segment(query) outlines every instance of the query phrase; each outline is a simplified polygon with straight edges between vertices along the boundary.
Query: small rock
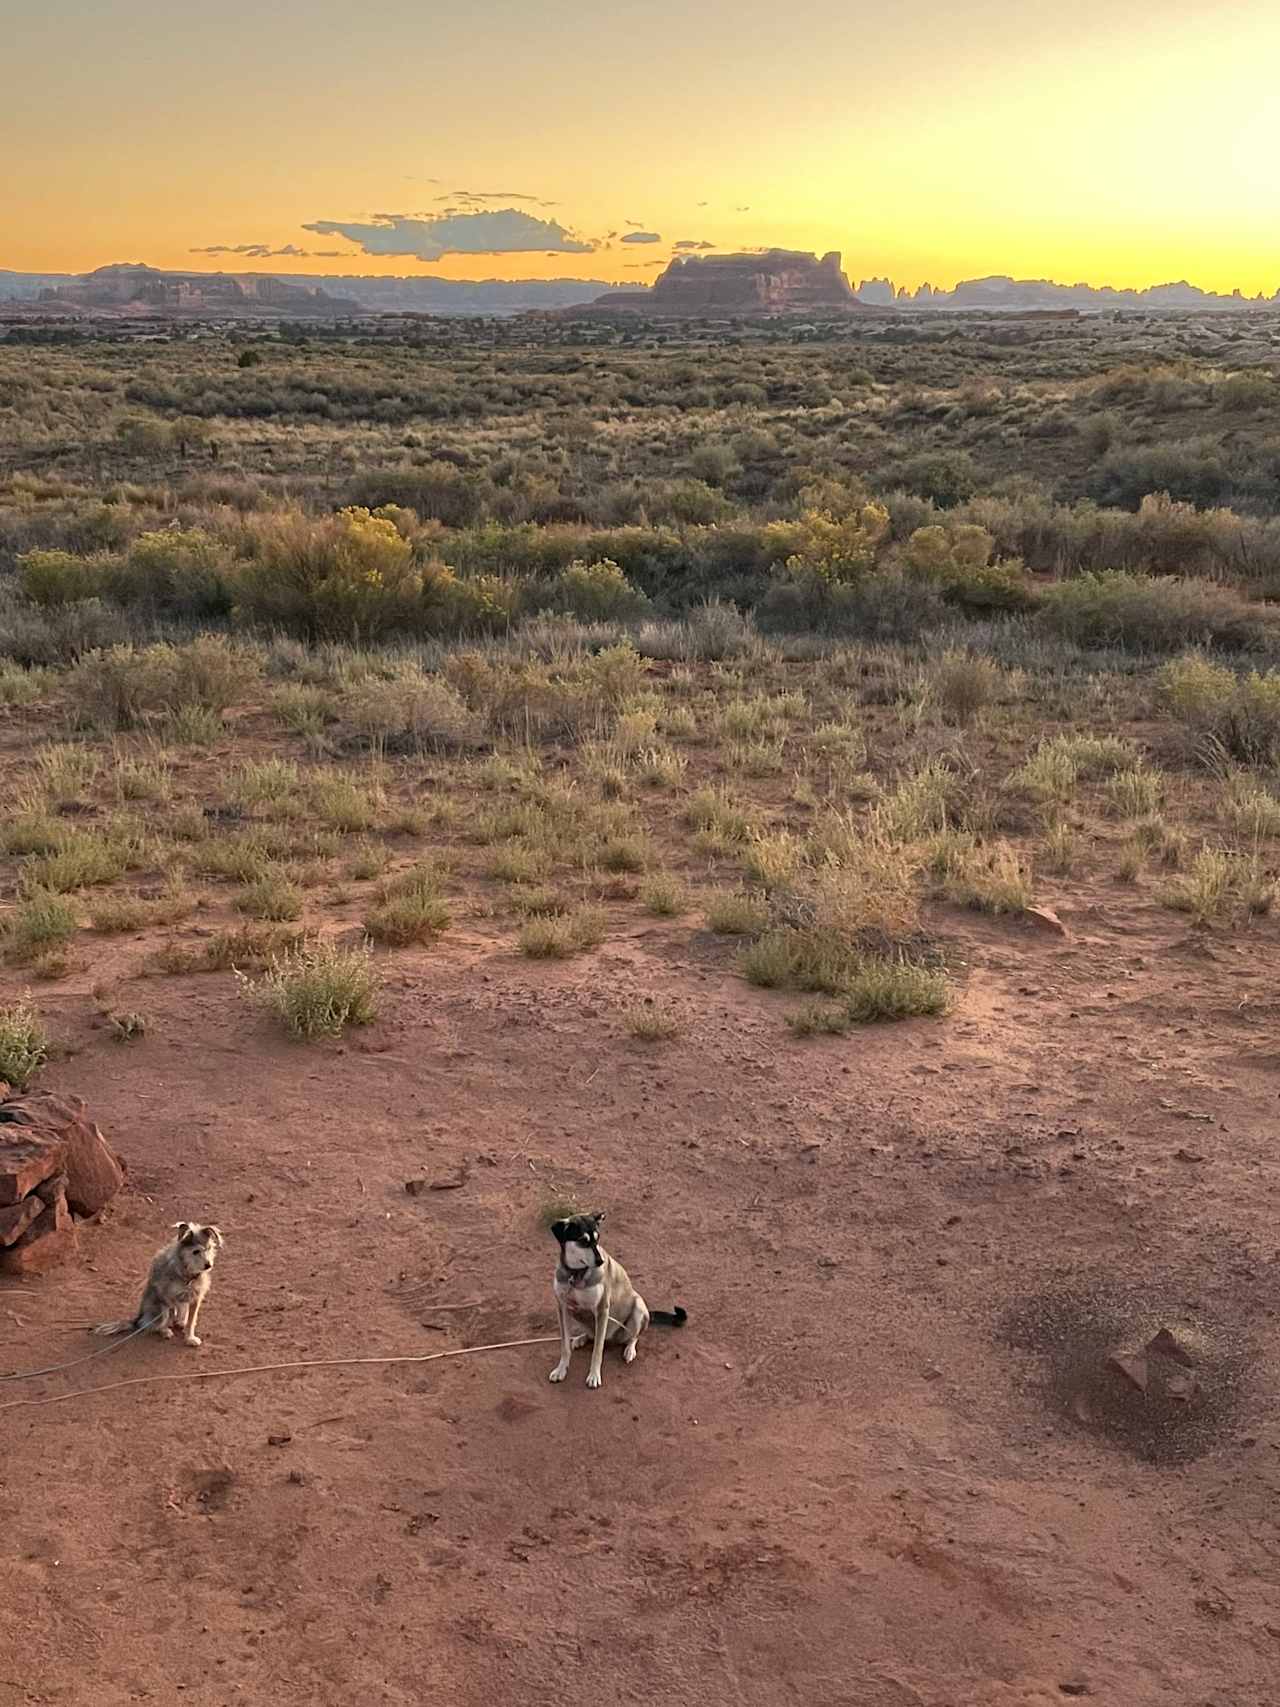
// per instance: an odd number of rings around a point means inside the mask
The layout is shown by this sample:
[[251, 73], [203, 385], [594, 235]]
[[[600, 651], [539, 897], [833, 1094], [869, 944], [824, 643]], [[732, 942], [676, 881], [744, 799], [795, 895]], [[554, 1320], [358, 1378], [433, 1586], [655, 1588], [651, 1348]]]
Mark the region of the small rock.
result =
[[289, 1444], [293, 1438], [291, 1433], [285, 1432], [286, 1433], [270, 1434], [267, 1438], [267, 1442], [269, 1446], [278, 1447]]
[[1146, 1358], [1140, 1354], [1113, 1353], [1107, 1359], [1108, 1365], [1126, 1377], [1144, 1395], [1148, 1390], [1149, 1373]]
[[1032, 905], [1023, 909], [1022, 917], [1034, 927], [1045, 932], [1063, 937], [1070, 935], [1067, 928], [1053, 910], [1047, 907]]
[[449, 1191], [461, 1188], [466, 1184], [470, 1176], [470, 1162], [464, 1161], [459, 1166], [454, 1175], [430, 1181], [428, 1189], [434, 1192]]
[[1180, 1161], [1190, 1163], [1202, 1163], [1206, 1157], [1201, 1153], [1193, 1151], [1185, 1146], [1181, 1146], [1174, 1153], [1174, 1158]]
[[425, 1178], [415, 1178], [407, 1180], [404, 1184], [404, 1191], [411, 1196], [417, 1196], [428, 1190], [428, 1183]]
[[1190, 1353], [1183, 1347], [1170, 1330], [1162, 1327], [1143, 1348], [1147, 1353], [1165, 1356], [1188, 1368], [1194, 1367], [1194, 1360]]
[[1061, 1694], [1071, 1697], [1082, 1697], [1090, 1695], [1092, 1692], [1087, 1682], [1079, 1677], [1061, 1681], [1057, 1688]]

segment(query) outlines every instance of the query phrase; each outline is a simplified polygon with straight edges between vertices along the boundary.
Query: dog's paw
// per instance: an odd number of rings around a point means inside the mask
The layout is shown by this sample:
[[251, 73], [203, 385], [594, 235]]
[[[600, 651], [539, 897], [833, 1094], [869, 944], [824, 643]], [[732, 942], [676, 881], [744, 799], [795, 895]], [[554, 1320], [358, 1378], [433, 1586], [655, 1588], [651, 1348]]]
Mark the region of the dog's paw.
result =
[[583, 1348], [589, 1343], [591, 1336], [585, 1332], [574, 1337], [570, 1342], [572, 1350], [578, 1350]]
[[622, 1358], [624, 1363], [629, 1364], [635, 1360], [637, 1353], [637, 1347], [634, 1341], [626, 1345], [623, 1351]]
[[200, 1347], [203, 1343], [201, 1338], [197, 1336], [184, 1336], [183, 1342], [185, 1346], [196, 1348]]
[[568, 1372], [568, 1364], [561, 1363], [554, 1367], [549, 1376], [550, 1382], [561, 1382], [565, 1380]]
[[172, 1339], [174, 1336], [172, 1328], [165, 1326], [156, 1329], [155, 1331], [158, 1337], [165, 1339]]
[[601, 1387], [602, 1383], [602, 1377], [601, 1373], [595, 1372], [589, 1372], [585, 1383], [588, 1388], [593, 1389], [597, 1389]]

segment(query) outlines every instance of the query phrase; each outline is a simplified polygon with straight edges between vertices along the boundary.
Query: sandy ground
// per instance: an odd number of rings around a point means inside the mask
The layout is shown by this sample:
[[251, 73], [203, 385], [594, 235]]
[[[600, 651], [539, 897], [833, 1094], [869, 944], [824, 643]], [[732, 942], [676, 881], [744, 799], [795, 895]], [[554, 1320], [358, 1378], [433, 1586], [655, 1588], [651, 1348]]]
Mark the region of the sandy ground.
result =
[[[0, 1370], [46, 1363], [89, 1348], [73, 1323], [125, 1311], [164, 1228], [180, 1216], [219, 1220], [229, 1239], [195, 1352], [149, 1340], [53, 1380], [0, 1386], [4, 1403], [125, 1377], [330, 1355], [415, 1354], [554, 1333], [551, 1241], [538, 1214], [557, 1193], [607, 1211], [606, 1238], [652, 1305], [685, 1304], [688, 1327], [650, 1330], [631, 1369], [609, 1357], [603, 1390], [548, 1383], [551, 1344], [442, 1361], [136, 1387], [49, 1407], [0, 1409], [0, 1702], [381, 1703], [536, 1701], [841, 1704], [845, 1707], [1036, 1707], [1082, 1696], [1116, 1707], [1252, 1707], [1280, 1699], [1280, 1431], [1275, 1418], [1280, 1252], [1274, 1145], [1280, 1077], [1275, 926], [1209, 939], [1117, 892], [1115, 907], [1062, 908], [1070, 941], [999, 923], [948, 926], [968, 966], [955, 1016], [805, 1043], [781, 1025], [781, 1003], [726, 976], [730, 948], [677, 926], [644, 924], [581, 961], [536, 966], [475, 935], [391, 959], [384, 1018], [344, 1045], [306, 1049], [277, 1042], [224, 976], [157, 979], [135, 986], [151, 1027], [139, 1045], [112, 1044], [75, 979], [42, 999], [55, 1031], [77, 1047], [45, 1080], [81, 1091], [133, 1169], [130, 1189], [83, 1239], [83, 1266], [0, 1292]], [[1164, 1325], [1195, 1350], [1197, 1391], [1176, 1404], [1132, 1392], [1104, 1358]], [[664, 1046], [630, 1040], [616, 1010], [649, 992], [681, 1002], [688, 1031]], [[463, 1178], [456, 1189], [406, 1194], [405, 1181]]]

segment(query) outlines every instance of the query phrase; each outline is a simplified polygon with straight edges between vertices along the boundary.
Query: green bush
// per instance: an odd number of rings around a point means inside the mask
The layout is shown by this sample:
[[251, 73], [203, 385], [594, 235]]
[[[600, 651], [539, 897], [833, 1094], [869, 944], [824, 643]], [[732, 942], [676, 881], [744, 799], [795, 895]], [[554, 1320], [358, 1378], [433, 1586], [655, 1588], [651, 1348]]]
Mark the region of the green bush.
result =
[[552, 608], [572, 615], [585, 622], [625, 621], [642, 615], [650, 602], [630, 584], [620, 566], [609, 558], [591, 564], [575, 561], [563, 569], [552, 584]]
[[19, 556], [17, 561], [19, 585], [29, 599], [41, 607], [63, 606], [99, 596], [103, 592], [104, 564], [116, 560], [89, 556], [80, 556], [64, 550], [33, 550]]
[[1252, 765], [1269, 766], [1280, 764], [1280, 672], [1240, 674], [1193, 654], [1168, 662], [1156, 675], [1157, 702], [1206, 748], [1205, 756], [1213, 761], [1224, 755]]
[[16, 1089], [22, 1089], [48, 1057], [49, 1037], [39, 1016], [27, 1001], [0, 1007], [0, 1080]]
[[252, 558], [240, 566], [234, 578], [235, 607], [253, 621], [278, 625], [306, 637], [326, 639], [372, 639], [396, 630], [415, 631], [422, 593], [422, 574], [413, 561], [413, 548], [389, 519], [375, 517], [365, 508], [350, 508], [319, 521], [296, 512], [272, 517], [251, 532]]
[[1227, 649], [1245, 651], [1263, 648], [1277, 633], [1276, 621], [1259, 605], [1253, 604], [1233, 589], [1201, 581], [1139, 575], [1121, 571], [1086, 573], [1045, 589], [1038, 621], [1043, 628], [1083, 646], [1117, 647], [1136, 652], [1164, 652], [1208, 642]]

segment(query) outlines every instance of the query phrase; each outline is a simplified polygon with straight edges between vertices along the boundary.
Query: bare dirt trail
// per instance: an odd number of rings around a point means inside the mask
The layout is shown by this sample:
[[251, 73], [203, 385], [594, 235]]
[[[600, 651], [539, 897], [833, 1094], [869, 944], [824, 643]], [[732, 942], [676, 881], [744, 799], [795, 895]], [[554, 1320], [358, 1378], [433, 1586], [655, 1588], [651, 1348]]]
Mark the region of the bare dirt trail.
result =
[[[601, 1703], [838, 1703], [853, 1707], [1039, 1707], [1080, 1696], [1125, 1707], [1264, 1707], [1280, 1681], [1280, 1436], [1274, 1420], [1279, 1300], [1275, 926], [1208, 941], [1136, 903], [1077, 913], [1062, 896], [1069, 941], [992, 923], [962, 926], [965, 989], [954, 1017], [801, 1043], [781, 1025], [782, 1004], [725, 977], [725, 950], [676, 927], [649, 925], [565, 965], [533, 966], [478, 939], [390, 960], [383, 1019], [345, 1044], [308, 1050], [277, 1043], [221, 976], [149, 980], [145, 1042], [113, 1046], [75, 985], [43, 1003], [57, 1034], [78, 1049], [46, 1079], [81, 1091], [131, 1163], [131, 1184], [102, 1227], [83, 1229], [84, 1266], [0, 1295], [4, 1367], [28, 1366], [85, 1349], [67, 1321], [123, 1311], [166, 1224], [184, 1215], [219, 1220], [229, 1236], [196, 1353], [149, 1341], [59, 1380], [0, 1390], [0, 1400], [135, 1374], [350, 1353], [419, 1353], [554, 1332], [549, 1283], [555, 1248], [536, 1218], [555, 1193], [607, 1210], [606, 1237], [652, 1304], [688, 1306], [685, 1331], [651, 1330], [630, 1370], [609, 1358], [602, 1392], [548, 1385], [552, 1345], [427, 1364], [131, 1389], [82, 1402], [0, 1412], [0, 1701], [122, 1704], [164, 1698], [200, 1704], [552, 1700], [582, 1690]], [[1153, 1444], [1090, 1390], [1091, 1335], [1167, 1323], [1196, 1340], [1202, 1390]], [[679, 1001], [689, 1029], [657, 1048], [627, 1038], [616, 1009], [649, 992]], [[407, 1196], [406, 1179], [463, 1184]]]

